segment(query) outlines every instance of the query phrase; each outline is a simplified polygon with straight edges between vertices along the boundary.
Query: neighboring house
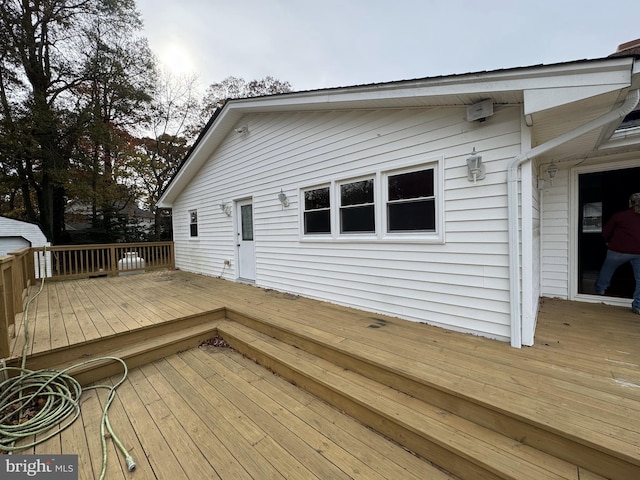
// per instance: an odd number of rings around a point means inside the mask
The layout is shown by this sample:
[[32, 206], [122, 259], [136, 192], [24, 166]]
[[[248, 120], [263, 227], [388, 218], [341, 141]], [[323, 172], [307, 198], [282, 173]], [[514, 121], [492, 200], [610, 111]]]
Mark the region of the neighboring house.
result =
[[622, 208], [629, 194], [640, 190], [640, 128], [635, 126], [616, 132], [623, 119], [639, 104], [640, 62], [629, 56], [293, 93], [228, 101], [209, 123], [159, 201], [160, 207], [173, 209], [173, 225], [177, 268], [240, 281], [416, 321], [511, 342], [514, 347], [533, 344], [539, 298], [547, 296], [583, 301], [631, 304], [616, 297], [594, 297], [591, 287], [605, 250], [597, 229], [612, 211]]
[[[30, 223], [6, 217], [0, 216], [0, 257], [23, 248], [50, 246], [45, 236], [37, 225]], [[41, 264], [39, 272], [43, 272], [45, 267], [44, 260], [41, 260]]]
[[[77, 239], [87, 232], [92, 230], [93, 226], [92, 217], [92, 208], [89, 204], [76, 200], [70, 200], [65, 207], [65, 228], [67, 232], [72, 238]], [[153, 230], [155, 223], [155, 217], [153, 213], [140, 209], [137, 205], [129, 203], [115, 206], [115, 215], [123, 219], [127, 227], [137, 229], [147, 233]]]

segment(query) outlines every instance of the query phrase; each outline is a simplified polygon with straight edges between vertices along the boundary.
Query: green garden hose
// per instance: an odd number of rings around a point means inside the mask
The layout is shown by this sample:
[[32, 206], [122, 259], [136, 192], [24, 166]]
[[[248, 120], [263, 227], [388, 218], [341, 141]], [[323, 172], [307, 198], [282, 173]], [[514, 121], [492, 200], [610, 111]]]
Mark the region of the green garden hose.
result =
[[[126, 363], [118, 357], [102, 357], [88, 360], [59, 371], [46, 369], [34, 371], [25, 368], [29, 338], [28, 327], [28, 306], [43, 291], [44, 277], [39, 290], [27, 303], [23, 315], [23, 326], [25, 338], [21, 367], [8, 367], [0, 368], [0, 378], [9, 378], [0, 384], [0, 451], [11, 453], [33, 447], [51, 438], [70, 426], [80, 415], [79, 401], [83, 391], [105, 388], [109, 391], [103, 410], [101, 422], [101, 440], [103, 457], [100, 479], [105, 477], [107, 463], [107, 433], [124, 456], [128, 471], [133, 471], [136, 467], [135, 462], [113, 430], [109, 421], [108, 410], [116, 394], [116, 389], [127, 379], [128, 369]], [[106, 360], [119, 361], [123, 367], [123, 374], [119, 381], [113, 385], [96, 385], [83, 388], [68, 372], [92, 363]], [[20, 441], [35, 435], [36, 440], [27, 444], [15, 445]]]

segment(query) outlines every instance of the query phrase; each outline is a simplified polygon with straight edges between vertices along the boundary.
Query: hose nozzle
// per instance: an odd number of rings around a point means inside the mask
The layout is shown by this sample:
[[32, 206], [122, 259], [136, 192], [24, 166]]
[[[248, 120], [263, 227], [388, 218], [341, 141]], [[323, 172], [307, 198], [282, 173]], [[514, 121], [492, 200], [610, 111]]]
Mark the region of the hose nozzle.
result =
[[136, 466], [136, 464], [134, 460], [131, 456], [127, 456], [125, 459], [129, 473], [135, 470]]

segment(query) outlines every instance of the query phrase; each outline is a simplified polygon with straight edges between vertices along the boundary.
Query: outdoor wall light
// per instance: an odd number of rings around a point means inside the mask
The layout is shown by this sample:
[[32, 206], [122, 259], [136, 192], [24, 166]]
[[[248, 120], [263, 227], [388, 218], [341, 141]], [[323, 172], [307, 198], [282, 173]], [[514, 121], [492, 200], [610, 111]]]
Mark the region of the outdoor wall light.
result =
[[226, 202], [224, 202], [219, 205], [221, 211], [227, 216], [231, 216], [232, 210], [231, 205]]
[[554, 161], [552, 161], [545, 170], [544, 178], [540, 177], [538, 179], [538, 188], [541, 190], [547, 187], [547, 182], [549, 186], [552, 185], [558, 171], [558, 168]]
[[287, 196], [283, 191], [281, 188], [281, 192], [278, 195], [278, 199], [284, 208], [289, 206], [289, 200]]
[[241, 127], [235, 129], [235, 132], [242, 135], [245, 135], [249, 133], [249, 130], [247, 125], [245, 125]]
[[482, 157], [477, 154], [474, 147], [470, 157], [467, 159], [468, 175], [468, 180], [473, 182], [475, 185], [477, 180], [481, 180], [485, 178], [485, 167], [482, 161]]

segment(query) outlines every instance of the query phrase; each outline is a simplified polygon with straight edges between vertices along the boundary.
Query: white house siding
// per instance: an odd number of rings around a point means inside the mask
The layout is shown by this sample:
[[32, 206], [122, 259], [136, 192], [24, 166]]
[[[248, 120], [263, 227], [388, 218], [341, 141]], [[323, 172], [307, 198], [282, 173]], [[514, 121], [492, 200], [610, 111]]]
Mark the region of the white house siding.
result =
[[[257, 285], [405, 318], [506, 340], [509, 336], [509, 305], [506, 170], [509, 161], [521, 151], [519, 108], [496, 106], [494, 116], [484, 123], [466, 123], [464, 108], [449, 108], [257, 114], [246, 116], [238, 125], [248, 125], [249, 135], [231, 133], [173, 204], [173, 215], [177, 268], [235, 280], [234, 214], [228, 218], [220, 209], [219, 204], [252, 197], [254, 206]], [[337, 239], [327, 241], [300, 239], [300, 189], [421, 163], [444, 158], [444, 242]], [[486, 178], [475, 185], [467, 180], [466, 160], [474, 147], [482, 156], [486, 166]], [[198, 209], [198, 239], [189, 239], [189, 210]], [[289, 207], [283, 208], [277, 198], [282, 189], [290, 199]], [[232, 260], [231, 268], [223, 269], [226, 259]]]
[[541, 296], [568, 299], [574, 299], [577, 293], [577, 266], [571, 263], [572, 259], [577, 262], [577, 246], [572, 245], [572, 234], [577, 236], [577, 212], [571, 210], [570, 205], [577, 200], [577, 175], [581, 173], [613, 169], [637, 167], [640, 163], [635, 152], [629, 152], [616, 155], [606, 155], [585, 159], [577, 159], [562, 163], [553, 184], [546, 183], [541, 192], [542, 196], [542, 225]]
[[551, 185], [547, 180], [541, 192], [542, 196], [542, 267], [541, 296], [554, 297], [567, 299], [569, 294], [569, 170], [565, 168], [559, 170]]

